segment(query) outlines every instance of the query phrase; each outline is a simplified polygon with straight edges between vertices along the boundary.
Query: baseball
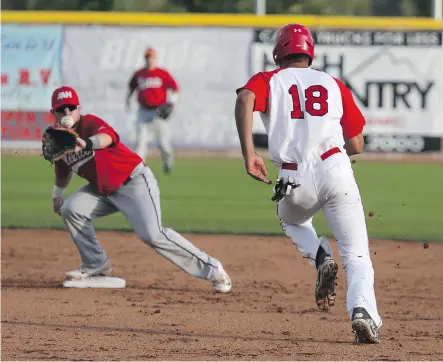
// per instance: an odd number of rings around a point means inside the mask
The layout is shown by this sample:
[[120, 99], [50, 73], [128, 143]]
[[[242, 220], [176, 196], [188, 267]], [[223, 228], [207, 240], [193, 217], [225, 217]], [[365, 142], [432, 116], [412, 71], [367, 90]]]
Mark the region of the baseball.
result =
[[65, 116], [61, 119], [60, 123], [63, 127], [70, 128], [74, 125], [74, 121], [72, 117], [70, 116]]

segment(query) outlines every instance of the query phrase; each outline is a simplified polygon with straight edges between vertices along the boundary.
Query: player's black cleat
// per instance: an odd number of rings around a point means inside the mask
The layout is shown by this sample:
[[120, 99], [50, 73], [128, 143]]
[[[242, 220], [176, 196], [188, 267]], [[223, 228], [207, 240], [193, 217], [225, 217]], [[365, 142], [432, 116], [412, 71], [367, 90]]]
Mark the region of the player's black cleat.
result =
[[331, 307], [335, 306], [335, 300], [336, 294], [335, 281], [337, 276], [338, 268], [338, 264], [329, 256], [324, 259], [324, 260], [318, 268], [317, 274], [317, 278], [315, 292], [315, 297], [318, 308], [324, 311], [329, 311]]
[[379, 337], [379, 333], [378, 328], [366, 310], [366, 309], [360, 307], [356, 307], [353, 311], [352, 318], [352, 328], [355, 334], [355, 343], [362, 344], [373, 344], [380, 343]]
[[163, 170], [165, 174], [170, 174], [172, 171], [172, 167], [168, 165], [164, 165], [164, 166]]

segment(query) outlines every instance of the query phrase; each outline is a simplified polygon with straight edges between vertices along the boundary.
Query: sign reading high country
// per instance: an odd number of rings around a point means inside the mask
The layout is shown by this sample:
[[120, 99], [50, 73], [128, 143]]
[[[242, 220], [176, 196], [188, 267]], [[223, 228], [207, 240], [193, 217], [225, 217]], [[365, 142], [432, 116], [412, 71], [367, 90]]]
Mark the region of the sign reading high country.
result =
[[[313, 67], [326, 72], [344, 82], [351, 90], [357, 103], [367, 119], [365, 134], [393, 134], [442, 137], [443, 133], [443, 123], [439, 118], [443, 111], [443, 107], [439, 99], [443, 99], [443, 52], [441, 31], [397, 31], [393, 32], [377, 31], [328, 31], [312, 31], [316, 46]], [[272, 54], [273, 43], [277, 30], [264, 29], [255, 31], [251, 51], [250, 74], [275, 69]], [[260, 122], [254, 122], [254, 132], [261, 133], [265, 131]], [[417, 151], [419, 146], [410, 148]]]

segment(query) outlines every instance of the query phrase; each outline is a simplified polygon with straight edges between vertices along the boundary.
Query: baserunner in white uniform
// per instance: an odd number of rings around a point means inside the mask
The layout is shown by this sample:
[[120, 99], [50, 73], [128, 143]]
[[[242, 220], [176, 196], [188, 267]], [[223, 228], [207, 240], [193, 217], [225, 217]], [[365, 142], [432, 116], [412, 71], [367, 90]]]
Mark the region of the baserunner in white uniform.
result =
[[333, 258], [331, 247], [326, 237], [318, 237], [312, 225], [313, 216], [322, 209], [331, 230], [338, 243], [339, 252], [348, 278], [347, 307], [357, 343], [379, 343], [379, 331], [382, 321], [377, 310], [374, 288], [374, 272], [370, 257], [364, 211], [359, 191], [348, 156], [360, 153], [364, 145], [362, 133], [366, 121], [357, 106], [349, 89], [340, 81], [323, 72], [310, 68], [314, 55], [314, 42], [308, 29], [298, 24], [289, 24], [278, 31], [272, 55], [279, 69], [254, 75], [245, 86], [237, 90], [237, 100], [235, 110], [236, 121], [247, 173], [258, 180], [269, 183], [267, 172], [263, 159], [255, 153], [252, 134], [253, 111], [261, 112], [264, 125], [268, 134], [269, 156], [273, 164], [279, 168], [278, 180], [274, 188], [273, 200], [278, 201], [278, 214], [284, 231], [302, 254], [317, 270], [315, 297], [318, 307], [326, 312], [334, 305], [336, 296], [335, 283], [338, 267]]

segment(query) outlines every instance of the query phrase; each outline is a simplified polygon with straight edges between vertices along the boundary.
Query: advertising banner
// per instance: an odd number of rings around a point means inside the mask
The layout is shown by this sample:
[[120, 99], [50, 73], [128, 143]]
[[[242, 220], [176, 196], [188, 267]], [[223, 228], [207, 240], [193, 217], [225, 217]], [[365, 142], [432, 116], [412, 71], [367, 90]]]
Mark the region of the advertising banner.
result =
[[[367, 123], [364, 131], [372, 151], [398, 151], [407, 149], [411, 152], [430, 151], [439, 146], [439, 142], [432, 142], [432, 138], [439, 138], [443, 136], [443, 122], [441, 121], [443, 92], [443, 52], [441, 31], [398, 31], [394, 32], [372, 31], [326, 30], [328, 31], [312, 31], [316, 46], [313, 67], [326, 72], [343, 81], [352, 91], [354, 98], [365, 116]], [[250, 74], [275, 69], [275, 65], [272, 58], [272, 48], [276, 30], [255, 30], [251, 51]], [[266, 133], [257, 116], [254, 123], [254, 132], [258, 134]]]
[[1, 48], [1, 104], [2, 110], [19, 111], [49, 111], [51, 96], [53, 89], [61, 84], [61, 58], [62, 36], [62, 27], [58, 25], [43, 26], [2, 25]]
[[157, 50], [158, 66], [168, 71], [177, 81], [181, 89], [179, 102], [168, 122], [171, 122], [173, 145], [177, 147], [202, 148], [228, 148], [239, 145], [234, 120], [235, 91], [240, 79], [245, 80], [248, 72], [249, 55], [252, 33], [251, 29], [191, 28], [144, 28], [138, 27], [68, 26], [65, 31], [65, 44], [63, 50], [63, 72], [65, 83], [77, 89], [84, 112], [94, 113], [106, 120], [119, 132], [123, 140], [130, 144], [134, 140], [135, 122], [138, 107], [134, 95], [131, 111], [125, 111], [125, 102], [129, 81], [134, 72], [144, 65], [144, 51], [150, 45]]
[[[49, 113], [51, 94], [54, 88], [62, 84], [74, 87], [78, 91], [83, 113], [93, 113], [110, 123], [119, 133], [123, 141], [131, 147], [135, 140], [135, 123], [138, 107], [134, 94], [130, 111], [124, 107], [129, 81], [134, 72], [143, 66], [145, 49], [149, 46], [156, 48], [159, 67], [166, 69], [178, 82], [181, 90], [179, 100], [172, 115], [167, 122], [171, 123], [173, 146], [185, 148], [226, 149], [239, 147], [234, 117], [235, 89], [243, 85], [255, 73], [276, 68], [272, 58], [272, 46], [276, 29], [173, 27], [140, 27], [67, 25], [63, 26], [3, 25], [2, 30], [2, 46], [1, 95], [2, 147], [12, 147], [21, 142], [29, 147], [40, 147], [40, 132], [53, 121]], [[443, 101], [443, 51], [441, 31], [410, 31], [318, 30], [312, 32], [316, 43], [316, 54], [313, 67], [323, 70], [345, 82], [351, 90], [367, 121], [364, 133], [368, 152], [410, 152], [435, 151], [441, 149]], [[259, 116], [254, 113], [254, 139], [262, 145], [266, 142], [265, 132]]]
[[49, 112], [16, 111], [1, 111], [1, 122], [2, 142], [16, 145], [18, 141], [31, 142], [38, 142], [38, 146], [40, 146], [43, 132], [49, 125], [54, 123], [54, 119]]

